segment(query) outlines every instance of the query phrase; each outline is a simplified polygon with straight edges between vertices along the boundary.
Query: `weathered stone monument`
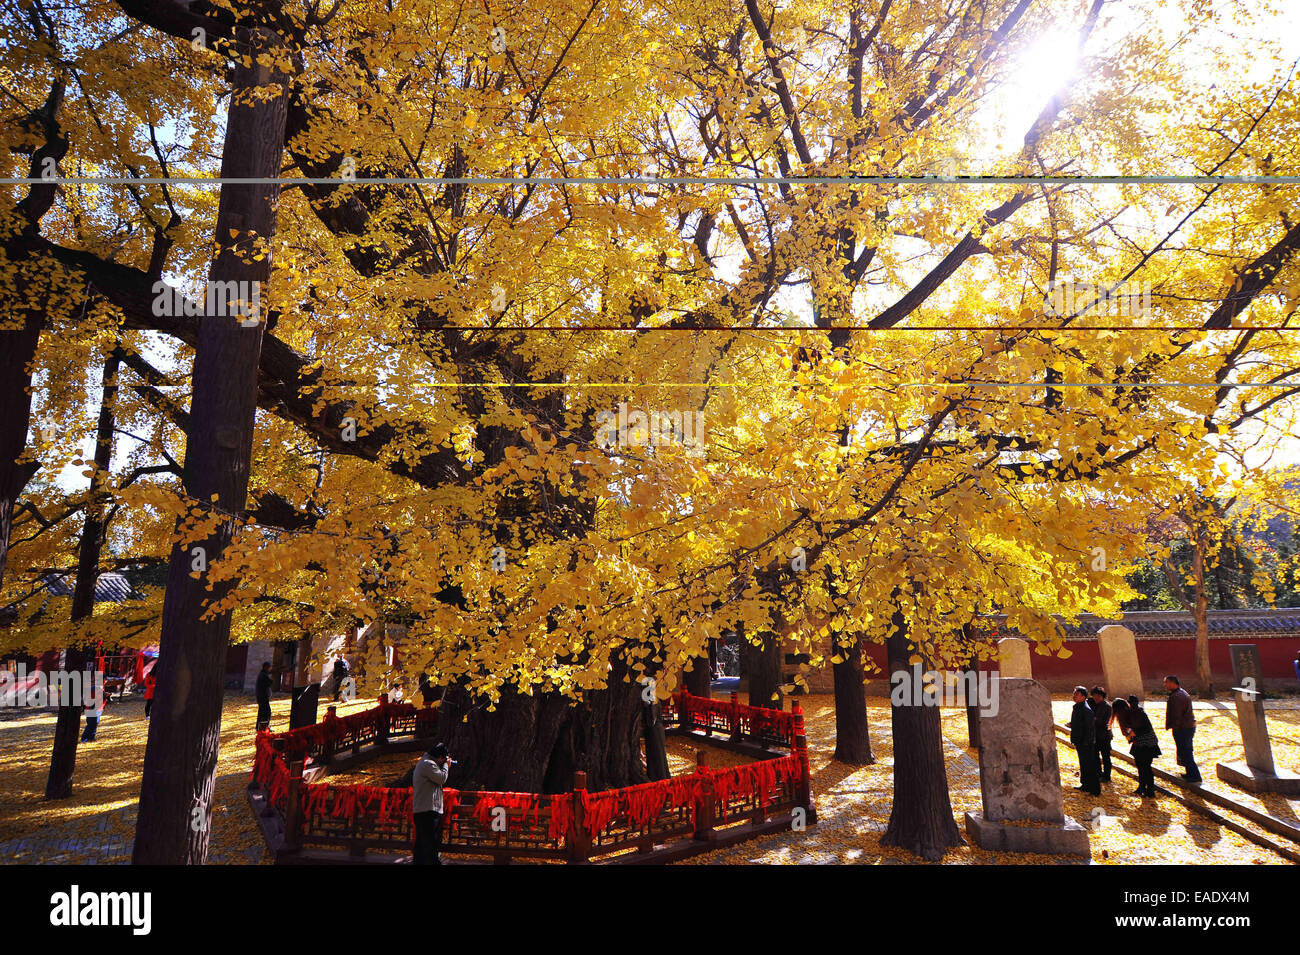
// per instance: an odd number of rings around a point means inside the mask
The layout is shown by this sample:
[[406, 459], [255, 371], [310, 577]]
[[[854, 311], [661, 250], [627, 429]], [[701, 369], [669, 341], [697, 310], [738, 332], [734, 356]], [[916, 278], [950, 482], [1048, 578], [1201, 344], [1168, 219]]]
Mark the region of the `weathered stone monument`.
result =
[[1233, 691], [1246, 759], [1242, 762], [1217, 763], [1216, 770], [1218, 777], [1228, 784], [1252, 793], [1277, 793], [1300, 796], [1300, 775], [1275, 767], [1262, 698], [1262, 674], [1256, 645], [1229, 644], [1234, 676]]
[[1061, 785], [1050, 693], [1033, 679], [1003, 677], [999, 683], [1000, 699], [997, 713], [980, 717], [979, 756], [983, 812], [968, 812], [965, 817], [967, 834], [978, 847], [994, 851], [1060, 854], [1090, 856], [1088, 831], [1075, 820], [1064, 815]]
[[1014, 637], [1006, 637], [998, 640], [999, 668], [999, 676], [1003, 678], [1017, 678], [1032, 679], [1032, 668], [1029, 647], [1028, 643], [1023, 639]]
[[1105, 686], [1109, 698], [1126, 698], [1130, 695], [1135, 695], [1141, 700], [1145, 699], [1134, 633], [1127, 628], [1117, 625], [1108, 625], [1098, 630], [1098, 643]]

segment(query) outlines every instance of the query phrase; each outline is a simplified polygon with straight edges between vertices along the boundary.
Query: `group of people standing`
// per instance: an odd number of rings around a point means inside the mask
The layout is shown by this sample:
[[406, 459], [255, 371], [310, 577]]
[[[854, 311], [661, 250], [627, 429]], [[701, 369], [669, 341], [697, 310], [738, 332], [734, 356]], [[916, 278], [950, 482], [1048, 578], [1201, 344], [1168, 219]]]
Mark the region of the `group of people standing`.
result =
[[[1080, 785], [1075, 788], [1095, 796], [1100, 796], [1100, 783], [1110, 783], [1112, 774], [1111, 747], [1115, 725], [1130, 744], [1130, 752], [1138, 771], [1138, 786], [1133, 794], [1143, 797], [1155, 797], [1153, 762], [1161, 753], [1153, 724], [1136, 695], [1107, 702], [1105, 688], [1095, 685], [1090, 692], [1084, 686], [1076, 686], [1073, 692], [1074, 705], [1069, 726], [1080, 767]], [[1170, 675], [1164, 681], [1169, 696], [1166, 708], [1166, 727], [1174, 738], [1178, 764], [1184, 767], [1184, 779], [1197, 785], [1203, 780], [1194, 759], [1193, 744], [1196, 723], [1190, 697], [1176, 676]]]

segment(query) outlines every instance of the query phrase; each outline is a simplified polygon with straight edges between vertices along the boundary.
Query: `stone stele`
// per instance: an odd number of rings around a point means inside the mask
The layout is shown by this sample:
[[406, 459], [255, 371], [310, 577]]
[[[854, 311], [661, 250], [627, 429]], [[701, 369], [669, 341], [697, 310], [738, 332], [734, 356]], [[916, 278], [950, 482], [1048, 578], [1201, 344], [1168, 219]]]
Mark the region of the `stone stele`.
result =
[[1125, 627], [1117, 625], [1108, 625], [1098, 630], [1098, 643], [1105, 686], [1109, 698], [1126, 698], [1130, 695], [1136, 695], [1140, 700], [1144, 700], [1143, 683], [1137, 654], [1135, 637], [1132, 631]]
[[1003, 677], [999, 684], [999, 700], [997, 714], [980, 716], [979, 749], [983, 812], [966, 813], [967, 835], [981, 848], [993, 851], [1091, 856], [1087, 830], [1064, 812], [1050, 693], [1033, 679]]
[[1021, 678], [1028, 679], [1032, 678], [1032, 669], [1029, 646], [1024, 639], [1013, 637], [1007, 637], [998, 640], [999, 668], [999, 676], [1005, 678]]
[[1300, 775], [1276, 766], [1272, 753], [1262, 695], [1263, 680], [1257, 645], [1229, 644], [1234, 673], [1233, 691], [1246, 760], [1242, 761], [1220, 762], [1215, 767], [1219, 778], [1230, 785], [1252, 793], [1278, 793], [1288, 796], [1300, 796]]

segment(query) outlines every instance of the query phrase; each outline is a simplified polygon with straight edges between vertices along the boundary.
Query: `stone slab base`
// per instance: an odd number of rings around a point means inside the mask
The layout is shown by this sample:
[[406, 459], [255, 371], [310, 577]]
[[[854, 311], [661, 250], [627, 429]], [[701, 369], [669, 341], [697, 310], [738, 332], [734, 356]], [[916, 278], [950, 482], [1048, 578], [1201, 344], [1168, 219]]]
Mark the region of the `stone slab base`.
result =
[[1279, 768], [1275, 774], [1268, 774], [1252, 768], [1244, 762], [1217, 763], [1216, 768], [1217, 777], [1226, 783], [1239, 789], [1253, 793], [1277, 793], [1289, 796], [1300, 796], [1300, 776], [1287, 770]]
[[965, 819], [967, 835], [979, 848], [991, 851], [1051, 854], [1090, 857], [1090, 845], [1087, 829], [1067, 815], [1063, 825], [1051, 827], [1009, 825], [985, 820], [981, 812], [966, 812]]

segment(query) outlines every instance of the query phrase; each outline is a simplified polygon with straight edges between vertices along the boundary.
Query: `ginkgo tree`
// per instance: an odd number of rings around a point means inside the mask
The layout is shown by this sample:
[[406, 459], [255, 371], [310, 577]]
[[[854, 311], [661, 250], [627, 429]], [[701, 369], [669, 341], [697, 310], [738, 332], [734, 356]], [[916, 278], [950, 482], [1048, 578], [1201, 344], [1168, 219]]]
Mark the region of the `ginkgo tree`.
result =
[[[852, 182], [851, 176], [915, 176], [949, 170], [1007, 175], [1267, 173], [1294, 168], [1296, 98], [1284, 75], [1205, 86], [1181, 61], [1206, 23], [1203, 3], [1162, 4], [1189, 23], [1184, 44], [1107, 3], [662, 2], [627, 11], [579, 1], [546, 5], [191, 5], [125, 0], [87, 8], [86, 28], [120, 56], [119, 25], [145, 46], [156, 103], [208, 131], [137, 168], [308, 179], [279, 191], [237, 185], [134, 204], [102, 198], [90, 224], [56, 194], [17, 238], [44, 283], [60, 283], [116, 327], [159, 424], [152, 441], [182, 466], [182, 479], [137, 481], [117, 497], [171, 532], [158, 702], [142, 792], [138, 861], [201, 861], [207, 840], [189, 812], [211, 794], [223, 654], [234, 613], [288, 612], [309, 633], [350, 621], [401, 620], [403, 665], [444, 685], [440, 732], [458, 754], [456, 785], [508, 790], [561, 791], [582, 768], [595, 788], [642, 780], [643, 683], [669, 693], [712, 637], [737, 632], [767, 648], [776, 640], [835, 670], [841, 731], [866, 743], [861, 643], [885, 643], [891, 666], [958, 666], [987, 649], [970, 624], [995, 612], [1050, 651], [1062, 647], [1052, 616], [1111, 606], [1129, 593], [1119, 571], [1151, 502], [1191, 479], [1213, 487], [1214, 436], [1284, 414], [1294, 396], [1295, 187], [1156, 184]], [[895, 803], [885, 841], [933, 858], [960, 840], [949, 804], [937, 710], [894, 707]], [[1066, 29], [1081, 56], [1076, 74], [990, 159], [973, 133], [1024, 49], [1050, 28]], [[195, 298], [204, 276], [262, 282], [263, 321], [250, 328], [199, 307], [157, 314], [156, 282]], [[703, 416], [703, 441], [600, 440], [599, 421], [620, 406], [645, 415]], [[108, 88], [67, 103], [67, 156], [125, 166], [129, 150], [83, 124]], [[1150, 290], [1150, 328], [1082, 295], [1065, 311], [1052, 303], [1059, 283]], [[24, 24], [31, 102], [60, 63]], [[136, 230], [116, 249], [106, 231], [110, 201]], [[1238, 24], [1258, 57], [1270, 51], [1266, 19]], [[228, 88], [236, 106], [218, 114], [195, 97]], [[60, 365], [59, 379], [85, 379], [90, 362]], [[84, 328], [76, 309], [64, 305], [55, 325]], [[140, 128], [169, 127], [140, 107]]]

